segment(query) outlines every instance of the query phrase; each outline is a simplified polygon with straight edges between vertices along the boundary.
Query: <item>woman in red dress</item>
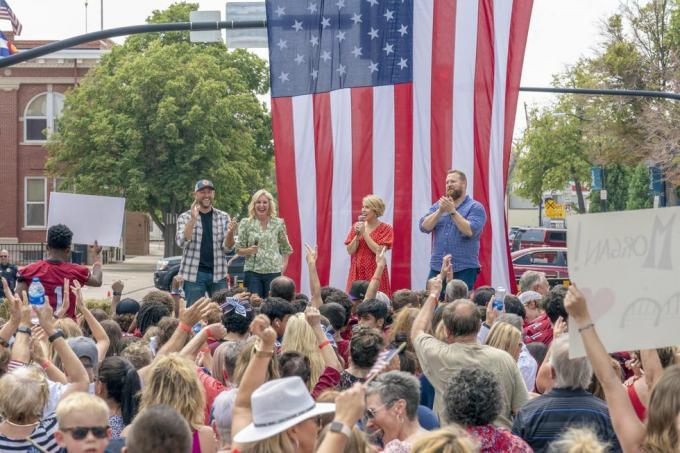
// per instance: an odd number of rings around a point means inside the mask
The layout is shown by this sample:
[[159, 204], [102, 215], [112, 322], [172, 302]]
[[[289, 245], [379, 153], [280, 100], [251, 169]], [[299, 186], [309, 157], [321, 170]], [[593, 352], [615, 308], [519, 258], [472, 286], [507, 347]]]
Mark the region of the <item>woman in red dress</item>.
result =
[[[345, 242], [347, 250], [351, 257], [351, 263], [347, 283], [347, 291], [355, 280], [370, 280], [375, 272], [376, 266], [375, 256], [384, 247], [391, 248], [393, 241], [393, 230], [391, 225], [379, 221], [385, 210], [385, 205], [382, 199], [375, 195], [367, 195], [362, 202], [362, 213], [359, 217], [359, 221], [353, 225]], [[391, 297], [391, 293], [388, 272], [386, 268], [381, 279], [379, 290]]]

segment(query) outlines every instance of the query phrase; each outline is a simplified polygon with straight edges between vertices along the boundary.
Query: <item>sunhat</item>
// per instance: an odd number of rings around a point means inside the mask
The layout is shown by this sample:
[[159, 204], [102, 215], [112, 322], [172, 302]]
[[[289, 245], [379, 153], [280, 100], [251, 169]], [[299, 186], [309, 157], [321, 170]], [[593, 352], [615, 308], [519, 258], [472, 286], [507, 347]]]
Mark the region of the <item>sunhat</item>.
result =
[[316, 403], [312, 398], [306, 386], [300, 377], [295, 376], [268, 381], [254, 391], [251, 397], [252, 414], [253, 422], [234, 436], [234, 443], [250, 443], [269, 438], [307, 419], [320, 415], [335, 412], [335, 403]]

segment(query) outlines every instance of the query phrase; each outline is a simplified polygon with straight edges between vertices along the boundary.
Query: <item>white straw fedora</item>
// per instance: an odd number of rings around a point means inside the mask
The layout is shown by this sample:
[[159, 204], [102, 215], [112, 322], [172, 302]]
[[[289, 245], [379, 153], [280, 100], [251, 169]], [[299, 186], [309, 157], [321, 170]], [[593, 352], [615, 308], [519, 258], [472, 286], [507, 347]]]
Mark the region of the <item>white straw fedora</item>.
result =
[[234, 436], [234, 441], [238, 443], [250, 443], [269, 438], [303, 421], [318, 415], [335, 412], [335, 403], [316, 403], [311, 397], [307, 388], [301, 378], [294, 376], [270, 381], [264, 384], [254, 391], [251, 397], [251, 402], [253, 422]]

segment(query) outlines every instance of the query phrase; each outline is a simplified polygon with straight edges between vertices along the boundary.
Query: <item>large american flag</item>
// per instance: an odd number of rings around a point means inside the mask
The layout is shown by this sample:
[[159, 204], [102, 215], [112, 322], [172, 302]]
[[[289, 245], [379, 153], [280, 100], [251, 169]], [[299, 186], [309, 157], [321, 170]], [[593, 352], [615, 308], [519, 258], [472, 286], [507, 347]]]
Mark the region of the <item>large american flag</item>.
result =
[[8, 4], [5, 0], [0, 0], [0, 19], [6, 19], [10, 21], [12, 26], [13, 33], [16, 35], [20, 35], [22, 30], [22, 26], [20, 22]]
[[476, 285], [491, 284], [514, 288], [507, 238], [505, 203], [508, 166], [521, 69], [533, 0], [267, 0], [273, 129], [280, 214], [286, 221], [293, 252], [286, 272], [305, 290], [309, 287], [308, 270], [303, 255], [304, 243], [317, 244], [319, 255], [317, 266], [322, 284], [345, 288], [350, 260], [343, 242], [360, 211], [362, 197], [373, 192], [385, 200], [387, 208], [382, 220], [394, 226], [394, 244], [389, 262], [392, 288], [423, 288], [428, 272], [432, 237], [419, 231], [418, 220], [445, 191], [444, 182], [448, 168], [464, 170], [468, 180], [468, 194], [485, 206], [488, 220], [481, 237], [481, 273]]

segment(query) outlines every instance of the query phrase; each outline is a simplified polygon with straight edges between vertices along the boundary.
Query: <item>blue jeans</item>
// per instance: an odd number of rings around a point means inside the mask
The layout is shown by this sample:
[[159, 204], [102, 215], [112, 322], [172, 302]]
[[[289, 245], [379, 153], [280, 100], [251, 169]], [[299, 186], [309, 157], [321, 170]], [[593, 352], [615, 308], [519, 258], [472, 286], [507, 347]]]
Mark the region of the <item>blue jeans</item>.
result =
[[262, 298], [268, 297], [271, 283], [275, 278], [280, 276], [282, 273], [268, 273], [264, 274], [251, 271], [246, 271], [244, 277], [244, 284], [250, 293], [257, 293]]
[[[454, 279], [462, 280], [468, 286], [468, 290], [472, 291], [478, 275], [479, 273], [479, 268], [470, 268], [455, 272], [454, 273]], [[440, 274], [441, 272], [430, 268], [430, 272], [428, 276], [428, 280]], [[442, 289], [440, 296], [440, 300], [444, 300], [446, 286], [443, 284]]]
[[185, 299], [187, 303], [187, 307], [191, 306], [195, 301], [204, 296], [207, 292], [210, 297], [217, 291], [227, 287], [226, 279], [223, 279], [218, 282], [213, 282], [213, 274], [205, 272], [198, 271], [197, 275], [196, 282], [185, 281], [183, 286], [185, 294]]

